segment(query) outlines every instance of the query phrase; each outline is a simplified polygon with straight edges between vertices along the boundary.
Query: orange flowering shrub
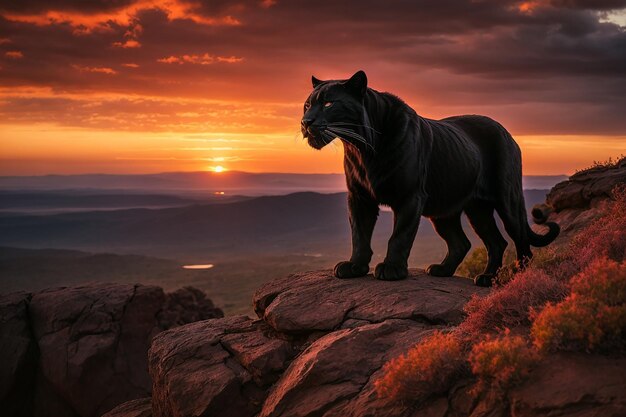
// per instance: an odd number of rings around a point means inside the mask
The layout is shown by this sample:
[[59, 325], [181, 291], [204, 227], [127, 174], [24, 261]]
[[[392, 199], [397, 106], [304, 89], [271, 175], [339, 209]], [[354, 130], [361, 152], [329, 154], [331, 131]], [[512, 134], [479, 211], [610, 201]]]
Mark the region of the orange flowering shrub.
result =
[[539, 349], [546, 350], [562, 349], [573, 350], [623, 346], [626, 335], [626, 265], [604, 258], [596, 260], [583, 271], [571, 280], [571, 294], [562, 302], [549, 305], [536, 315], [531, 332], [535, 344]]
[[529, 316], [531, 309], [541, 307], [549, 301], [561, 300], [566, 295], [566, 286], [561, 282], [550, 277], [543, 271], [530, 267], [525, 270], [517, 273], [509, 283], [484, 297], [473, 297], [465, 307], [465, 311], [468, 315], [459, 328], [465, 335], [472, 339], [476, 339], [486, 332], [493, 332], [522, 325], [531, 325]]
[[[480, 385], [505, 389], [526, 375], [541, 352], [558, 349], [626, 349], [626, 245], [626, 185], [614, 188], [612, 203], [608, 205], [606, 214], [581, 231], [566, 248], [547, 248], [537, 252], [537, 256], [525, 270], [521, 271], [511, 268], [502, 271], [507, 284], [495, 288], [487, 297], [473, 297], [465, 307], [467, 317], [455, 333], [434, 333], [406, 353], [385, 365], [383, 377], [375, 383], [379, 395], [393, 399], [418, 400], [447, 390], [453, 382], [453, 378], [467, 366], [467, 343], [474, 343], [468, 358], [472, 371], [479, 379]], [[471, 275], [481, 272], [486, 256], [485, 251], [477, 250], [470, 257], [459, 272]], [[531, 345], [524, 336], [511, 336], [508, 328], [530, 326]], [[504, 332], [500, 337], [483, 337]]]
[[514, 383], [519, 381], [528, 373], [532, 366], [538, 359], [538, 354], [532, 349], [528, 345], [525, 339], [520, 336], [511, 336], [507, 330], [502, 338], [490, 338], [475, 344], [470, 353], [469, 360], [472, 371], [479, 379], [482, 386], [490, 386], [505, 389]]
[[452, 333], [444, 333], [436, 331], [411, 349], [405, 354], [388, 362], [384, 367], [384, 376], [374, 383], [379, 396], [384, 396], [396, 400], [412, 400], [417, 401], [433, 394], [446, 391], [455, 377], [461, 370], [465, 362], [465, 353], [459, 339]]
[[608, 207], [605, 215], [595, 221], [573, 239], [571, 249], [578, 264], [583, 268], [597, 258], [605, 257], [618, 262], [626, 260], [626, 185], [616, 186], [612, 193], [613, 201]]

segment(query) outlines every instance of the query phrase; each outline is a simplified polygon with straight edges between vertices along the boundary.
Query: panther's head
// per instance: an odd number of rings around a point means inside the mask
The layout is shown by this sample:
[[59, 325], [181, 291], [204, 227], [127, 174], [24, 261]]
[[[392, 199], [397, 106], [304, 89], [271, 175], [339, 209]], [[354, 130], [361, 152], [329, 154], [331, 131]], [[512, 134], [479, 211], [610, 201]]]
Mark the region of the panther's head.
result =
[[334, 80], [322, 81], [312, 76], [313, 90], [304, 104], [304, 113], [301, 123], [302, 134], [310, 146], [316, 149], [320, 149], [338, 137], [343, 140], [354, 144], [366, 141], [359, 127], [363, 127], [365, 111], [363, 105], [364, 96], [367, 90], [367, 75], [362, 71], [358, 71], [349, 80]]

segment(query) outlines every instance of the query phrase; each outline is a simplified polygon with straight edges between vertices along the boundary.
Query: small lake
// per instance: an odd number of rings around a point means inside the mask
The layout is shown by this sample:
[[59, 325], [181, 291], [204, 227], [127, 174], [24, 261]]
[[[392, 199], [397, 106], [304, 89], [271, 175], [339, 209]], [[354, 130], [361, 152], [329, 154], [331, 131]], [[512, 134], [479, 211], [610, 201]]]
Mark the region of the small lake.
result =
[[190, 265], [183, 265], [182, 267], [183, 269], [194, 270], [207, 270], [212, 268], [215, 266], [212, 264], [192, 264]]

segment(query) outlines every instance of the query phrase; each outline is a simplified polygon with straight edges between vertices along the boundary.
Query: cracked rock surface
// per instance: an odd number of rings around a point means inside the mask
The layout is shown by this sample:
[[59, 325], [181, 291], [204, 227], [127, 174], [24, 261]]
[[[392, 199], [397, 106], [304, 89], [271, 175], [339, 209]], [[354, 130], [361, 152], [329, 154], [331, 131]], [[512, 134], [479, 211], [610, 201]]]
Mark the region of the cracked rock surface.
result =
[[417, 407], [377, 397], [375, 381], [382, 376], [385, 362], [402, 354], [434, 331], [451, 329], [462, 320], [464, 305], [473, 294], [481, 296], [490, 290], [474, 286], [468, 279], [431, 277], [419, 270], [411, 270], [409, 279], [394, 283], [377, 281], [371, 277], [343, 280], [333, 278], [331, 270], [299, 274], [267, 283], [256, 292], [253, 303], [259, 319], [239, 316], [193, 323], [161, 333], [155, 337], [150, 351], [149, 368], [153, 379], [152, 412], [154, 417], [182, 416], [287, 417], [431, 417], [588, 416], [626, 416], [626, 402], [622, 393], [626, 391], [626, 359], [584, 354], [550, 355], [535, 367], [527, 381], [510, 392], [490, 391], [475, 395], [475, 381], [463, 375], [446, 395], [433, 397]]
[[356, 322], [378, 323], [390, 319], [406, 319], [430, 324], [454, 325], [460, 323], [463, 317], [463, 307], [473, 294], [487, 294], [487, 289], [474, 286], [471, 280], [456, 277], [440, 278], [429, 276], [420, 270], [414, 269], [406, 280], [392, 282], [377, 280], [370, 275], [362, 278], [348, 279], [338, 279], [333, 276], [332, 271], [320, 271], [298, 274], [269, 282], [256, 291], [253, 301], [255, 312], [277, 331], [287, 333], [299, 333], [317, 330], [326, 331], [335, 329], [350, 320], [348, 324]]
[[582, 229], [604, 214], [611, 197], [611, 193], [615, 186], [626, 183], [626, 158], [623, 158], [610, 168], [601, 166], [593, 168], [574, 174], [567, 180], [556, 185], [547, 196], [545, 205], [542, 205], [542, 211], [549, 213], [547, 220], [555, 222], [561, 226], [561, 232], [555, 243], [560, 244], [565, 244]]
[[[165, 329], [191, 318], [223, 317], [223, 313], [195, 289], [185, 288], [172, 294], [165, 294], [161, 288], [154, 286], [110, 284], [95, 284], [86, 286], [55, 288], [30, 294], [18, 293], [0, 296], [0, 331], [3, 359], [0, 363], [0, 406], [11, 416], [97, 417], [126, 401], [149, 396], [152, 384], [147, 371], [147, 352], [153, 336]], [[180, 307], [179, 299], [184, 299], [191, 313]]]
[[463, 307], [473, 294], [485, 294], [490, 290], [474, 286], [470, 280], [456, 277], [444, 278], [430, 277], [420, 270], [411, 270], [408, 280], [390, 283], [376, 280], [371, 276], [348, 280], [339, 280], [332, 275], [332, 271], [320, 271], [298, 274], [269, 282], [256, 292], [253, 301], [259, 320], [240, 316], [194, 323], [164, 332], [155, 337], [149, 355], [149, 365], [153, 383], [152, 408], [155, 417], [178, 416], [352, 416], [361, 416], [366, 408], [373, 416], [392, 411], [404, 416], [400, 403], [392, 408], [378, 399], [373, 387], [385, 362], [403, 353], [431, 331], [458, 324], [463, 318]]

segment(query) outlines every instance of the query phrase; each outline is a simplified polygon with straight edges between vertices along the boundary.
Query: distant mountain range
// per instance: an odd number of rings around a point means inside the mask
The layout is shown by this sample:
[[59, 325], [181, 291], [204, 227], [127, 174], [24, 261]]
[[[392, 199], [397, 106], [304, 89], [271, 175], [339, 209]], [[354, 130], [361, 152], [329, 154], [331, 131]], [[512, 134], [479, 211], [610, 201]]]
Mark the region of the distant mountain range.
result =
[[[249, 300], [256, 288], [267, 280], [297, 272], [327, 268], [348, 257], [350, 252], [350, 235], [346, 193], [323, 194], [308, 192], [283, 195], [241, 198], [236, 196], [230, 201], [204, 196], [206, 199], [146, 194], [135, 194], [130, 191], [120, 194], [101, 194], [85, 191], [5, 192], [0, 192], [3, 209], [0, 216], [0, 291], [31, 290], [57, 285], [77, 284], [90, 281], [108, 281], [153, 283], [170, 289], [190, 284], [204, 290], [229, 313], [250, 313]], [[409, 261], [412, 267], [424, 267], [443, 258], [446, 244], [434, 231], [430, 222], [423, 219]], [[383, 260], [392, 226], [392, 214], [388, 211], [381, 211], [373, 239], [374, 256], [372, 266]], [[544, 200], [547, 190], [525, 190], [527, 208]], [[198, 271], [182, 269], [185, 264], [212, 264], [213, 268]], [[470, 228], [466, 227], [470, 240], [480, 245]], [[51, 214], [42, 207], [67, 211], [60, 214]], [[91, 253], [77, 253], [66, 249], [87, 251]], [[172, 204], [176, 207], [159, 208], [164, 204]], [[140, 206], [144, 208], [118, 208]]]
[[[21, 190], [89, 190], [101, 193], [116, 190], [120, 192], [135, 192], [166, 194], [207, 194], [223, 192], [227, 195], [235, 194], [252, 196], [286, 194], [301, 191], [311, 191], [323, 193], [329, 193], [346, 191], [344, 174], [302, 174], [280, 173], [252, 173], [233, 171], [219, 173], [211, 172], [177, 172], [139, 175], [95, 174], [27, 176], [0, 176], [0, 190], [10, 191]], [[568, 178], [565, 175], [555, 176], [524, 176], [524, 189], [549, 189], [557, 183]]]
[[[337, 246], [342, 248], [348, 244], [350, 235], [345, 193], [325, 194], [307, 192], [278, 196], [266, 196], [219, 204], [195, 204], [182, 207], [155, 209], [149, 208], [74, 212], [50, 215], [16, 214], [0, 215], [0, 245], [17, 247], [101, 250], [175, 257], [190, 257], [209, 253], [230, 256], [247, 253], [326, 252]], [[375, 239], [383, 247], [391, 229], [391, 213], [383, 211], [380, 216]], [[527, 207], [544, 201], [546, 191], [526, 190]], [[422, 221], [420, 235], [435, 235], [429, 221]]]

